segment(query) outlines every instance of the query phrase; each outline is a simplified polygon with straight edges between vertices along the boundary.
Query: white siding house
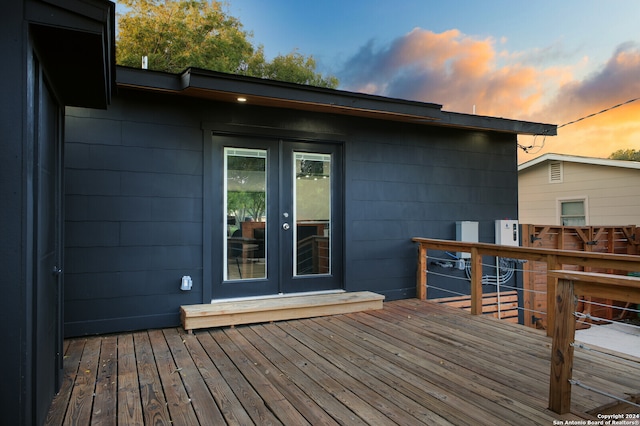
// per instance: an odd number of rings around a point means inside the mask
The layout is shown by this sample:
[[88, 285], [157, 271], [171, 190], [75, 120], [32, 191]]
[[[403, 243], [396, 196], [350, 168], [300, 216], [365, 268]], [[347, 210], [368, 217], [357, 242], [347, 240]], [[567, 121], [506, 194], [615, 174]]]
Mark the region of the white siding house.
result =
[[519, 184], [519, 223], [546, 225], [589, 226], [609, 226], [640, 225], [640, 162], [615, 160], [554, 154], [545, 154], [537, 158], [522, 164], [518, 167]]

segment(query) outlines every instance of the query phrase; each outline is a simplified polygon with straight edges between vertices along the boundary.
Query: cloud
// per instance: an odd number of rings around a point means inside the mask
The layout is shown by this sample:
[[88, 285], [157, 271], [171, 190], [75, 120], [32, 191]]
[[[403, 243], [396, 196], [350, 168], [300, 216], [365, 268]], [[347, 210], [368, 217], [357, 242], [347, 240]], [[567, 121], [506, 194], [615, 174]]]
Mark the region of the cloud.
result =
[[558, 93], [556, 99], [548, 105], [548, 109], [560, 115], [564, 120], [568, 120], [593, 113], [628, 100], [632, 97], [640, 97], [640, 44], [628, 42], [619, 46], [613, 55], [603, 67], [581, 81], [571, 81], [558, 88]]
[[[601, 110], [640, 95], [640, 45], [630, 42], [621, 44], [609, 60], [593, 73], [581, 79], [576, 77], [589, 62], [589, 57], [582, 57], [576, 63], [558, 65], [561, 57], [574, 57], [576, 52], [564, 53], [561, 43], [520, 53], [503, 50], [504, 40], [471, 37], [455, 29], [439, 33], [417, 28], [385, 46], [377, 47], [372, 40], [346, 62], [343, 71], [337, 73], [343, 89], [354, 91], [442, 104], [444, 110], [469, 113], [475, 108], [477, 114], [562, 124]], [[607, 156], [618, 148], [640, 148], [640, 101], [560, 129], [558, 137], [547, 138], [543, 152], [556, 152], [580, 155]]]
[[556, 68], [541, 70], [496, 51], [496, 42], [493, 38], [479, 39], [468, 36], [457, 30], [451, 30], [439, 33], [417, 28], [385, 47], [377, 49], [371, 41], [347, 62], [343, 72], [338, 74], [344, 89], [394, 97], [439, 103], [447, 110], [462, 112], [472, 112], [474, 104], [479, 115], [523, 115], [530, 114], [543, 96], [544, 90], [551, 80], [559, 84], [566, 79], [566, 71]]

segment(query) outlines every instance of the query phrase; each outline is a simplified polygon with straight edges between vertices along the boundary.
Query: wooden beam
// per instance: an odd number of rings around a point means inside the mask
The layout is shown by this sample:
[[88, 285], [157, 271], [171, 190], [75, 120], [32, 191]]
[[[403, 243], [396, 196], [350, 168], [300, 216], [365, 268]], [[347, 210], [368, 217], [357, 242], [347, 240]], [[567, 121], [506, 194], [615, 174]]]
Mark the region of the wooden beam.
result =
[[419, 243], [418, 248], [417, 275], [416, 292], [416, 298], [420, 300], [427, 300], [427, 250], [425, 245]]
[[[549, 337], [553, 336], [555, 320], [555, 311], [553, 307], [556, 302], [557, 283], [558, 281], [557, 277], [547, 274], [547, 323], [546, 332]], [[553, 255], [547, 257], [547, 271], [558, 270], [562, 268], [562, 265], [558, 261], [557, 257]]]
[[555, 308], [555, 321], [552, 347], [549, 395], [549, 409], [559, 414], [564, 414], [570, 412], [571, 398], [571, 383], [573, 363], [573, 345], [575, 334], [575, 320], [574, 315], [576, 304], [572, 281], [563, 278], [558, 280]]
[[470, 249], [471, 255], [471, 313], [474, 315], [482, 315], [482, 309], [482, 256], [474, 246]]
[[547, 275], [559, 279], [566, 279], [574, 282], [574, 293], [580, 295], [585, 295], [602, 298], [634, 303], [640, 303], [640, 278], [629, 276], [576, 271], [567, 271], [553, 270]]
[[586, 266], [593, 268], [606, 268], [619, 269], [625, 271], [635, 271], [638, 267], [638, 257], [634, 255], [593, 252], [583, 252], [571, 250], [562, 250], [531, 247], [504, 246], [487, 243], [477, 243], [414, 237], [412, 241], [418, 243], [424, 243], [429, 249], [447, 251], [460, 251], [471, 252], [472, 247], [477, 248], [479, 253], [485, 256], [496, 256], [529, 260], [534, 261], [547, 262], [547, 257], [551, 255], [557, 256], [559, 263]]

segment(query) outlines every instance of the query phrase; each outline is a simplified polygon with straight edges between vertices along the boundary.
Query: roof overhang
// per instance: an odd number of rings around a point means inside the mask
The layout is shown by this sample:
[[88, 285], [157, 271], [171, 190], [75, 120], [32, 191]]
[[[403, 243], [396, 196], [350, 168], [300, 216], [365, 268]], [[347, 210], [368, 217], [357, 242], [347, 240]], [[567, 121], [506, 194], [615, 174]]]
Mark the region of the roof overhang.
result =
[[34, 46], [54, 91], [64, 105], [98, 108], [106, 108], [111, 99], [111, 95], [115, 88], [115, 4], [106, 0], [26, 0], [25, 5], [25, 12]]
[[172, 94], [232, 103], [237, 103], [240, 97], [245, 98], [248, 104], [278, 108], [283, 108], [370, 118], [393, 121], [520, 134], [535, 135], [557, 135], [557, 126], [553, 125], [442, 111], [441, 105], [331, 89], [215, 72], [191, 68], [180, 74], [169, 74], [155, 71], [118, 67], [117, 72], [117, 87], [151, 91], [158, 91]]

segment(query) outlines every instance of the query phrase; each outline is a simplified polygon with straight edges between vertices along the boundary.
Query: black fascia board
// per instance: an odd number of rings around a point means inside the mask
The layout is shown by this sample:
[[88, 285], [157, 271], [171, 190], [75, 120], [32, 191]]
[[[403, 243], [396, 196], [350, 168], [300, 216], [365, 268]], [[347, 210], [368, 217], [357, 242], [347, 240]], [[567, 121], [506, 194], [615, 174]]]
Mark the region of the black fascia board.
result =
[[167, 73], [162, 71], [148, 70], [137, 68], [118, 66], [116, 70], [116, 83], [121, 86], [130, 86], [142, 89], [146, 89], [171, 92], [179, 92], [184, 90], [185, 88], [180, 75]]
[[487, 130], [525, 135], [532, 135], [557, 136], [557, 125], [551, 124], [496, 117], [442, 111], [437, 124], [447, 126], [451, 126], [482, 130]]
[[428, 117], [436, 111], [440, 111], [443, 105], [366, 94], [279, 81], [246, 76], [214, 72], [195, 68], [191, 68], [183, 72], [183, 81], [188, 87], [209, 90], [227, 91], [233, 93], [245, 93], [249, 95], [299, 102], [362, 110]]
[[115, 6], [113, 2], [105, 0], [85, 0], [81, 1], [63, 0], [28, 0], [26, 10], [26, 19], [31, 23], [63, 28], [75, 31], [80, 31], [101, 34], [104, 30], [105, 24], [114, 22], [114, 15]]
[[519, 134], [552, 136], [557, 134], [557, 125], [442, 111], [442, 105], [387, 97], [298, 84], [205, 70], [194, 68], [189, 68], [180, 74], [176, 74], [132, 68], [118, 67], [118, 83], [127, 86], [134, 86], [143, 89], [177, 92], [193, 89], [267, 98], [347, 109], [374, 112], [385, 114], [411, 117], [414, 123]]

